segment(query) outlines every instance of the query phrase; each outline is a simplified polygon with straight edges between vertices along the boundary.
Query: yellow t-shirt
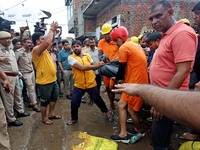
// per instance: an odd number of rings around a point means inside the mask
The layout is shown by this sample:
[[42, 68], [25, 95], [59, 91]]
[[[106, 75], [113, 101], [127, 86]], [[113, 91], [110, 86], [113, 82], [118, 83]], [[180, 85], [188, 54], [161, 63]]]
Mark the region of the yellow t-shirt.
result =
[[56, 74], [56, 70], [53, 60], [51, 56], [47, 50], [43, 51], [39, 58], [37, 58], [33, 52], [33, 49], [32, 51], [32, 57], [36, 70], [36, 83], [39, 84], [48, 84], [53, 82], [57, 80]]

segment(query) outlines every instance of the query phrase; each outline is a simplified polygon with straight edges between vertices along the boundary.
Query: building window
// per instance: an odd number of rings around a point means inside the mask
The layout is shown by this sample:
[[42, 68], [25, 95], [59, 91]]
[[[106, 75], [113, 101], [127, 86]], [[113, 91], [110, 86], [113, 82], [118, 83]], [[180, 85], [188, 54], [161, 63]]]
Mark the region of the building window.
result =
[[69, 4], [67, 8], [68, 17], [68, 21], [72, 18], [73, 14], [73, 1], [71, 0], [69, 2]]
[[117, 21], [117, 16], [116, 16], [112, 18], [112, 24], [116, 23]]

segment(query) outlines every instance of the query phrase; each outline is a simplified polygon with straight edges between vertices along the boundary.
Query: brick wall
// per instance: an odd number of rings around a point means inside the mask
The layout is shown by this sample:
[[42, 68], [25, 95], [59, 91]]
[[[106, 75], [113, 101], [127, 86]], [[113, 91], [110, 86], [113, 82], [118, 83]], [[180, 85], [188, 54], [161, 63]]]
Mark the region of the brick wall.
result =
[[[125, 26], [128, 30], [130, 36], [136, 35], [137, 36], [139, 35], [143, 27], [146, 27], [147, 30], [152, 29], [151, 25], [148, 19], [148, 12], [153, 3], [157, 2], [159, 0], [120, 0], [122, 1], [108, 9], [96, 19], [96, 23], [94, 19], [92, 24], [86, 23], [85, 29], [95, 29], [100, 26], [101, 28], [103, 24], [112, 19], [112, 17], [116, 16], [120, 14], [121, 14], [121, 25]], [[192, 24], [193, 21], [193, 14], [191, 11], [194, 6], [198, 1], [192, 0], [188, 1], [182, 0], [169, 0], [171, 3], [174, 9], [174, 17], [177, 21], [178, 20], [182, 18], [186, 18], [189, 19]], [[95, 32], [95, 30], [92, 31]]]
[[85, 4], [83, 7], [84, 10], [87, 6], [86, 2], [87, 3], [88, 1], [88, 3], [92, 0], [74, 0], [74, 10], [75, 18], [77, 18], [78, 14], [77, 16], [78, 9], [84, 2]]
[[84, 20], [85, 24], [85, 32], [94, 32], [96, 29], [96, 19], [86, 19]]

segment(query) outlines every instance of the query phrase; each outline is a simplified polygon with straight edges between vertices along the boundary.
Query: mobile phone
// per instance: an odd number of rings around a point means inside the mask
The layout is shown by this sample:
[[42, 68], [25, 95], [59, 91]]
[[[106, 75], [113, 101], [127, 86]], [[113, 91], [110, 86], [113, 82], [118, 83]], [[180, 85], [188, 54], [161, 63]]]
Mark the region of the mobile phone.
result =
[[[5, 88], [5, 91], [10, 92], [10, 90], [7, 85]], [[4, 83], [4, 82], [2, 81], [1, 83], [3, 87]]]

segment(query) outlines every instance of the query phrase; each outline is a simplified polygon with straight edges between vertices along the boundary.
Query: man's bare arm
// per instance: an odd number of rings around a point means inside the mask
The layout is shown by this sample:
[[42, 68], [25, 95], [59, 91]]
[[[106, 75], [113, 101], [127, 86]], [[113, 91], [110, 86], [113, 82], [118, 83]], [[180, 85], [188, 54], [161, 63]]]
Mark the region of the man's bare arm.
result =
[[[169, 83], [167, 87], [168, 88], [172, 89], [176, 89], [180, 88], [182, 84], [189, 74], [190, 72], [191, 61], [188, 61], [186, 62], [177, 63], [176, 65], [177, 71], [174, 76]], [[153, 107], [152, 106], [151, 112], [150, 110], [152, 116], [154, 120], [157, 120], [162, 119], [162, 114], [157, 110]]]
[[62, 66], [62, 63], [58, 61], [58, 65], [59, 65], [61, 71], [64, 72], [64, 70]]
[[176, 89], [180, 88], [185, 79], [187, 78], [190, 73], [191, 61], [186, 61], [188, 62], [177, 63], [176, 65], [177, 71], [173, 78], [172, 79], [169, 83], [167, 87], [168, 88], [176, 88]]
[[152, 85], [138, 84], [123, 84], [119, 85], [114, 86], [119, 89], [114, 89], [111, 91], [116, 92], [124, 92], [128, 94], [129, 95], [142, 97], [145, 101], [155, 108], [158, 111], [162, 113], [171, 119], [176, 121], [182, 124], [195, 130], [200, 131], [200, 117], [199, 115], [200, 111], [199, 106], [200, 108], [200, 102], [199, 98], [200, 96], [200, 92], [183, 91], [166, 89], [158, 87]]
[[95, 70], [99, 68], [105, 64], [103, 61], [99, 62], [98, 64], [90, 65], [83, 65], [79, 62], [74, 63], [73, 67], [82, 71], [93, 70]]
[[34, 47], [33, 52], [34, 53], [36, 57], [40, 57], [41, 54], [43, 54], [41, 53], [47, 49], [53, 44], [55, 36], [55, 32], [57, 28], [57, 24], [58, 26], [57, 22], [53, 22], [51, 25], [50, 31], [49, 32], [46, 37], [45, 37], [43, 42], [39, 45]]

